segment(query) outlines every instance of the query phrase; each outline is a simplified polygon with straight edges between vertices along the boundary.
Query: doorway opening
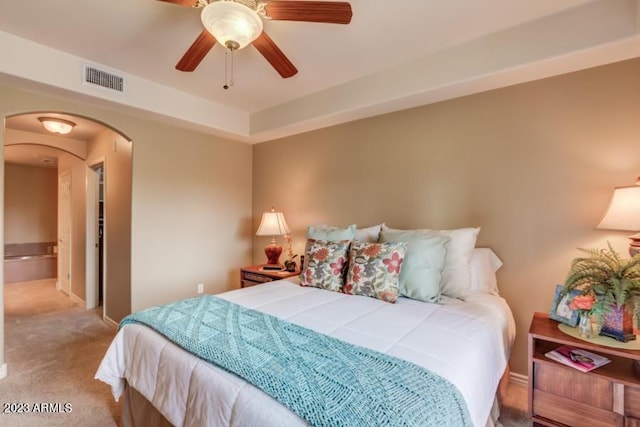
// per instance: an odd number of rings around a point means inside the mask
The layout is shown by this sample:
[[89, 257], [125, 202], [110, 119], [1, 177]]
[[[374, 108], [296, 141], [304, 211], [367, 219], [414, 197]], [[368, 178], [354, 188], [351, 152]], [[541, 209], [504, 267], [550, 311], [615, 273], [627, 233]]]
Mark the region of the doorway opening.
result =
[[94, 168], [98, 175], [98, 255], [98, 283], [99, 295], [98, 304], [102, 306], [104, 292], [103, 288], [104, 282], [104, 166], [102, 163], [96, 168]]
[[[5, 162], [28, 162], [46, 157], [47, 162], [51, 168], [57, 169], [57, 192], [60, 199], [51, 209], [58, 212], [58, 219], [65, 218], [69, 221], [60, 221], [57, 232], [65, 235], [54, 235], [51, 244], [57, 252], [58, 259], [67, 259], [62, 266], [58, 265], [58, 289], [65, 292], [74, 301], [89, 309], [101, 307], [102, 317], [106, 322], [115, 326], [121, 318], [130, 313], [131, 305], [131, 187], [132, 141], [114, 128], [93, 119], [66, 113], [38, 112], [29, 112], [6, 117], [4, 130]], [[63, 136], [55, 135], [46, 132], [37, 118], [47, 113], [77, 123], [71, 134]], [[60, 250], [65, 248], [68, 257], [61, 257]], [[16, 208], [5, 205], [5, 211]], [[14, 180], [19, 189], [21, 184], [19, 180]], [[108, 260], [113, 260], [111, 270]], [[30, 226], [21, 224], [17, 228]], [[55, 183], [52, 192], [56, 194]], [[38, 235], [36, 240], [45, 238]], [[56, 233], [56, 223], [52, 232]]]
[[105, 273], [105, 213], [104, 168], [104, 161], [89, 166], [87, 173], [87, 218], [86, 261], [87, 269], [86, 286], [87, 292], [86, 305], [87, 309], [102, 307], [104, 313]]

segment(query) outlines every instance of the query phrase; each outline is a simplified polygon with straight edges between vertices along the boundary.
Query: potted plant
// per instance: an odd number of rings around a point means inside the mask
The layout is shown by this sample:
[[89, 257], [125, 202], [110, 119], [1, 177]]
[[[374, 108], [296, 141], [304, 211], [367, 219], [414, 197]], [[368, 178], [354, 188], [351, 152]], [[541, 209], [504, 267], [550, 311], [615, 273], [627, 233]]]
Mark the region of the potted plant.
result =
[[290, 234], [286, 234], [284, 237], [287, 243], [287, 259], [284, 263], [285, 270], [289, 272], [295, 272], [297, 267], [296, 263], [294, 260], [297, 256], [297, 254], [294, 254], [292, 247], [292, 239]]
[[582, 311], [592, 315], [601, 335], [609, 336], [623, 342], [635, 339], [635, 335], [633, 331], [633, 317], [637, 315], [637, 305], [634, 300], [640, 293], [640, 254], [630, 259], [622, 258], [611, 246], [608, 241], [606, 249], [578, 249], [587, 255], [573, 260], [562, 291], [561, 297], [568, 294], [573, 290], [578, 290], [582, 299], [586, 298], [592, 300], [591, 308], [581, 306]]

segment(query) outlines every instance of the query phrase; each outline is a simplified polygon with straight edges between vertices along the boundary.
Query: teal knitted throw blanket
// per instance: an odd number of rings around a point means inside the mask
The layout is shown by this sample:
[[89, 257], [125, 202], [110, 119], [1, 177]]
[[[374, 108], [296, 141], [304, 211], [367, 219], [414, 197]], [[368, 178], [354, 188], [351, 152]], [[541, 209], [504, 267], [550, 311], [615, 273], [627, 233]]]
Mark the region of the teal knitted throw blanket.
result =
[[411, 363], [365, 348], [353, 345], [211, 295], [206, 295], [162, 306], [150, 308], [128, 316], [122, 320], [120, 327], [130, 323], [141, 323], [157, 331], [182, 348], [250, 382], [289, 408], [312, 426], [346, 426], [350, 427], [395, 426], [472, 426], [465, 402], [457, 389], [445, 379]]

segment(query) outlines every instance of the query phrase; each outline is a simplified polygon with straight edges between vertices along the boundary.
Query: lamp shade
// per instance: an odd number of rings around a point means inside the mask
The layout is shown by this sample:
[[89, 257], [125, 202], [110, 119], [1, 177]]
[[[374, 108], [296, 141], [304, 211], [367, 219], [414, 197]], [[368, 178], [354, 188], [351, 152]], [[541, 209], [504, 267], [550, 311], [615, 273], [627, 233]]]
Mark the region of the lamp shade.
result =
[[270, 212], [264, 212], [262, 216], [261, 222], [255, 235], [262, 236], [276, 236], [288, 234], [291, 232], [285, 220], [284, 216], [282, 212], [276, 212], [273, 207]]
[[243, 48], [256, 39], [263, 32], [263, 22], [259, 15], [253, 10], [247, 6], [233, 1], [215, 1], [207, 5], [201, 13], [201, 20], [205, 28], [213, 35], [217, 42], [229, 49], [234, 50]]
[[635, 186], [616, 187], [609, 205], [603, 218], [596, 228], [600, 229], [640, 231], [640, 185], [633, 185]]

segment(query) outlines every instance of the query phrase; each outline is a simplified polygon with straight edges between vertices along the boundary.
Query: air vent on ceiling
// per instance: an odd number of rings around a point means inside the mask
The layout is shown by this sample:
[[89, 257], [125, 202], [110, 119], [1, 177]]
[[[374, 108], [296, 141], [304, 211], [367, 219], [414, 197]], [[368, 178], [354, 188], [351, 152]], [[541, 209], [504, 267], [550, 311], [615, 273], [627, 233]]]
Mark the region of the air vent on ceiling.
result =
[[89, 65], [84, 65], [83, 75], [85, 84], [96, 86], [106, 89], [124, 93], [124, 77], [118, 75], [110, 72], [105, 71]]

